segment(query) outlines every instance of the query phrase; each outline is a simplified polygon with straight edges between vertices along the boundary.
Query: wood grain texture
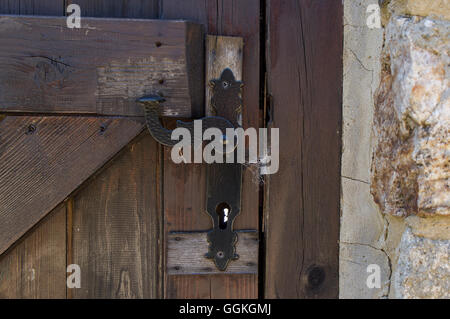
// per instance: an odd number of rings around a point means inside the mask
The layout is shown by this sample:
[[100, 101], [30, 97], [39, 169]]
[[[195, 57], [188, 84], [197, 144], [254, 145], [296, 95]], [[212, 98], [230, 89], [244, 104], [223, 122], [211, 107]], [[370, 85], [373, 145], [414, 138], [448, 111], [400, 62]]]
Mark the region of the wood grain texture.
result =
[[[70, 260], [79, 259], [86, 265], [87, 291], [72, 291], [68, 298], [156, 298], [162, 296], [162, 282], [164, 240], [160, 230], [158, 235], [157, 223], [162, 223], [162, 214], [160, 205], [161, 191], [160, 186], [162, 177], [160, 160], [161, 148], [147, 133], [143, 133], [118, 158], [119, 164], [116, 160], [92, 182], [73, 199], [72, 222], [68, 226], [68, 235], [72, 236], [72, 240], [68, 243], [68, 253]], [[110, 0], [82, 0], [78, 1], [68, 1], [80, 4], [83, 16], [100, 17], [145, 18], [158, 18], [158, 0], [132, 1]], [[75, 226], [81, 222], [80, 217], [87, 222], [84, 235], [89, 233], [91, 245], [84, 241], [79, 241], [80, 237]], [[109, 188], [106, 181], [113, 181], [122, 194], [117, 193], [115, 187]], [[101, 194], [101, 199], [91, 202], [92, 193]], [[120, 234], [126, 225], [140, 227], [133, 229], [124, 229], [125, 237]], [[104, 242], [109, 245], [107, 251], [101, 246]], [[108, 223], [99, 219], [103, 215]], [[90, 259], [95, 261], [89, 267]], [[103, 290], [107, 285], [111, 290]], [[91, 231], [98, 228], [99, 233]], [[128, 188], [133, 189], [129, 195]], [[98, 259], [91, 257], [99, 255]]]
[[29, 299], [40, 298], [65, 298], [66, 294], [66, 236], [65, 232], [66, 214], [65, 205], [63, 204], [56, 208], [21, 239], [13, 247], [0, 257], [0, 298], [14, 299], [19, 298], [25, 298]]
[[10, 14], [33, 15], [61, 16], [64, 15], [64, 0], [0, 0], [0, 14]]
[[170, 299], [211, 299], [211, 275], [172, 275], [167, 278], [170, 285], [169, 287], [165, 289], [165, 298]]
[[[160, 6], [160, 19], [187, 19], [204, 25], [206, 34], [243, 37], [244, 41], [243, 64], [243, 81], [245, 86], [243, 92], [243, 127], [260, 127], [259, 89], [260, 81], [260, 1], [256, 0], [237, 1], [229, 0], [208, 1], [200, 0], [162, 0]], [[170, 158], [170, 151], [164, 150], [164, 208], [166, 232], [175, 231], [192, 231], [207, 230], [211, 228], [210, 217], [205, 213], [206, 171], [206, 166], [198, 164], [185, 164], [175, 165]], [[220, 293], [224, 298], [257, 298], [258, 280], [257, 275], [223, 275], [201, 276], [171, 275], [166, 277], [165, 298], [211, 298]], [[258, 229], [259, 215], [259, 185], [254, 183], [255, 177], [251, 169], [244, 167], [241, 212], [234, 222], [234, 229]], [[224, 287], [232, 281], [239, 284], [235, 285], [236, 289], [221, 289], [219, 293], [216, 287]]]
[[131, 140], [144, 128], [142, 123], [132, 119], [114, 119], [82, 117], [52, 117], [8, 116], [0, 124], [0, 253], [2, 253], [43, 217], [55, 207]]
[[225, 272], [222, 272], [216, 268], [213, 261], [204, 257], [205, 253], [208, 251], [207, 232], [195, 232], [169, 233], [167, 237], [167, 272], [169, 275], [186, 274], [184, 275], [201, 274], [257, 274], [258, 256], [258, 233], [255, 231], [238, 231], [238, 241], [236, 245], [236, 252], [239, 256], [239, 260], [231, 261]]
[[[66, 292], [66, 268], [65, 231], [66, 221], [64, 204], [57, 207], [22, 238], [18, 243], [0, 257], [0, 281], [0, 298], [65, 298]], [[64, 15], [64, 0], [0, 0], [0, 14], [51, 15]]]
[[[162, 0], [160, 19], [186, 19], [204, 25], [205, 33], [217, 35], [243, 37], [244, 41], [243, 64], [243, 80], [244, 84], [243, 95], [243, 128], [253, 127], [257, 128], [261, 126], [259, 96], [260, 90], [260, 1], [256, 0], [237, 1], [233, 0], [218, 0], [214, 1], [194, 0]], [[241, 214], [235, 221], [235, 229], [254, 229], [258, 228], [259, 188], [255, 181], [253, 171], [245, 166], [243, 173], [243, 186]], [[165, 164], [170, 165], [169, 158]], [[181, 174], [190, 174], [188, 171]]]
[[258, 276], [251, 274], [245, 274], [241, 275], [236, 274], [232, 275], [174, 275], [170, 276], [171, 289], [167, 290], [166, 298], [173, 299], [227, 299], [231, 298], [252, 299], [258, 298], [258, 282]]
[[136, 103], [136, 99], [145, 95], [158, 93], [164, 96], [166, 101], [162, 110], [162, 115], [177, 117], [189, 117], [200, 114], [204, 98], [203, 65], [197, 61], [203, 57], [203, 43], [201, 26], [188, 22], [178, 21], [82, 18], [81, 28], [70, 29], [66, 26], [66, 18], [4, 16], [0, 16], [0, 69], [0, 111], [17, 112], [62, 113], [80, 113], [137, 116], [143, 116], [142, 107]]
[[78, 4], [80, 7], [82, 17], [104, 17], [129, 18], [152, 19], [157, 19], [159, 14], [159, 6], [158, 4], [159, 0], [66, 0], [67, 4]]
[[[0, 0], [0, 13], [5, 14], [20, 14], [20, 0]], [[63, 0], [61, 0], [62, 3]]]
[[272, 96], [273, 120], [270, 126], [280, 128], [280, 170], [269, 177], [266, 207], [266, 261], [265, 296], [269, 298], [338, 298], [338, 249], [340, 210], [339, 206], [340, 190], [340, 179], [342, 63], [342, 19], [343, 15], [342, 2], [333, 0], [315, 1], [281, 1], [269, 0], [267, 10], [269, 25], [268, 75], [269, 92]]
[[248, 274], [244, 274], [242, 275], [214, 276], [211, 277], [211, 299], [224, 299], [231, 298], [254, 299], [258, 298], [258, 278], [256, 275]]
[[[209, 81], [213, 79], [219, 79], [223, 71], [227, 68], [231, 69], [235, 77], [236, 81], [242, 81], [243, 49], [244, 44], [243, 42], [243, 38], [239, 37], [229, 37], [208, 35], [206, 38], [205, 48], [206, 46], [206, 65], [205, 69], [206, 77], [205, 79], [206, 89], [205, 99], [206, 115], [213, 115], [213, 109], [211, 104], [212, 90]], [[242, 125], [242, 116], [239, 114], [236, 122], [240, 125]], [[224, 115], [221, 116], [229, 119], [231, 117]], [[231, 113], [235, 113], [234, 112], [231, 107]]]
[[[214, 258], [222, 250], [223, 258], [215, 260], [217, 267], [222, 270], [247, 259], [251, 255], [257, 256], [258, 246], [253, 246], [254, 251], [248, 251], [236, 260], [229, 260], [233, 253], [226, 253], [227, 249], [220, 243], [222, 239], [235, 237], [240, 242], [239, 234], [233, 233], [235, 219], [239, 217], [241, 206], [242, 182], [242, 167], [241, 163], [225, 164], [212, 163], [207, 165], [206, 182], [207, 197], [206, 208], [208, 213], [212, 219], [214, 229], [208, 234], [209, 246], [208, 255]], [[242, 120], [242, 101], [241, 97], [242, 87], [241, 81], [237, 82], [237, 87], [233, 88], [235, 83], [228, 83], [232, 87], [224, 91], [224, 82], [218, 80], [225, 71], [231, 71], [236, 74], [229, 79], [231, 81], [242, 80], [242, 58], [243, 38], [216, 36], [209, 35], [207, 39], [207, 47], [206, 75], [205, 80], [208, 84], [205, 91], [210, 100], [205, 102], [205, 108], [210, 114], [226, 118], [236, 127], [241, 126]], [[229, 214], [225, 229], [220, 231], [220, 219], [217, 208], [224, 203], [229, 206]], [[226, 103], [221, 103], [219, 96], [213, 96], [214, 91], [217, 95], [226, 94], [227, 98]], [[235, 249], [234, 243], [232, 239], [226, 243]], [[257, 259], [252, 263], [255, 267], [255, 274], [257, 274]]]
[[146, 131], [134, 141], [99, 174], [74, 196], [73, 203], [71, 234], [71, 263], [79, 264], [82, 270], [81, 287], [70, 292], [72, 298], [159, 298], [162, 294], [162, 258], [160, 250], [163, 240], [161, 215], [158, 189], [160, 176], [158, 145]]

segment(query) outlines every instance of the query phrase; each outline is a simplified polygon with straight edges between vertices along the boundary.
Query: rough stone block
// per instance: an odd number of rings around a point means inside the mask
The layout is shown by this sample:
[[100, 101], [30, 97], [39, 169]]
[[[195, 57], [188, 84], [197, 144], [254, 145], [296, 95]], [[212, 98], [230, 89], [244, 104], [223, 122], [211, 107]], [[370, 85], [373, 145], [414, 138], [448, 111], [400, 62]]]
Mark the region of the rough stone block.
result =
[[393, 276], [392, 284], [395, 298], [450, 298], [450, 240], [433, 240], [416, 236], [412, 232], [408, 227], [402, 238], [400, 246], [400, 253], [397, 266]]
[[437, 19], [441, 19], [450, 20], [450, 0], [383, 0], [384, 6], [383, 11], [383, 21], [386, 23], [391, 16], [398, 15], [407, 15], [420, 16], [424, 17], [429, 16]]
[[384, 54], [384, 65], [380, 87], [378, 91], [374, 119], [374, 133], [377, 143], [374, 153], [372, 167], [372, 193], [376, 201], [384, 212], [397, 216], [405, 216], [413, 214], [426, 215], [450, 215], [450, 66], [450, 22], [438, 20], [401, 17], [394, 17], [387, 27]]

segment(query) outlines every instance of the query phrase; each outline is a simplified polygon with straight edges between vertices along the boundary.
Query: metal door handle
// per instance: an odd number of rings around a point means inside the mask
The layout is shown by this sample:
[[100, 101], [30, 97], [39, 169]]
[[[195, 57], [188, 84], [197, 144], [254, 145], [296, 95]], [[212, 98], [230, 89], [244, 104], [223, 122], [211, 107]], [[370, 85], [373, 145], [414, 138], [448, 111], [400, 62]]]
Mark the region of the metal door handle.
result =
[[[235, 163], [217, 163], [209, 164], [207, 170], [207, 198], [206, 209], [213, 222], [213, 229], [209, 231], [207, 237], [209, 244], [208, 251], [205, 255], [206, 258], [213, 259], [217, 268], [222, 271], [226, 270], [230, 260], [240, 258], [236, 253], [235, 245], [238, 239], [237, 233], [233, 229], [233, 223], [240, 210], [241, 199], [242, 165], [236, 162], [236, 151], [233, 147]], [[242, 82], [236, 81], [233, 72], [229, 69], [225, 69], [222, 73], [220, 78], [210, 82], [213, 94], [211, 100], [214, 113], [238, 115], [241, 111], [241, 96]], [[144, 106], [146, 123], [151, 135], [160, 143], [167, 146], [174, 146], [179, 141], [171, 139], [172, 131], [163, 127], [159, 119], [159, 105], [164, 102], [164, 98], [158, 95], [149, 95], [136, 100]], [[223, 117], [217, 116], [202, 117], [202, 133], [207, 129], [213, 127], [220, 129], [225, 137], [227, 128], [235, 128], [236, 120], [231, 121]], [[194, 144], [194, 122], [177, 121], [177, 127], [182, 127], [189, 130]]]
[[[138, 99], [137, 102], [143, 104], [145, 117], [147, 126], [153, 138], [163, 145], [170, 146], [174, 145], [179, 141], [171, 139], [172, 132], [174, 131], [168, 129], [163, 126], [159, 119], [159, 112], [160, 104], [166, 100], [159, 95], [150, 95]], [[219, 128], [225, 135], [226, 131], [226, 128], [234, 128], [233, 124], [225, 118], [216, 116], [211, 116], [202, 118], [198, 119], [202, 121], [202, 133], [209, 128]], [[177, 127], [185, 128], [189, 130], [193, 138], [194, 136], [194, 122], [186, 122], [178, 120], [177, 123]]]

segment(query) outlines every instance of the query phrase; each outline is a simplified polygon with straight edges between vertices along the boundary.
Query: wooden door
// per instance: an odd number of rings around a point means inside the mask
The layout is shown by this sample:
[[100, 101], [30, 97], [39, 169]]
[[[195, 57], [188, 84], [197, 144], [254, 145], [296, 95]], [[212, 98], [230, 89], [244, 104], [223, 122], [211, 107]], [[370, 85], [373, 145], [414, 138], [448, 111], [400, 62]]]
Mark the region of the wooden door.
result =
[[[280, 171], [255, 182], [255, 168], [245, 166], [243, 172], [241, 211], [234, 224], [234, 229], [256, 231], [258, 243], [255, 247], [259, 255], [256, 265], [248, 265], [245, 271], [222, 273], [213, 270], [182, 272], [172, 267], [168, 255], [175, 239], [174, 233], [201, 233], [211, 228], [210, 218], [205, 214], [206, 192], [206, 164], [173, 164], [169, 149], [160, 145], [147, 132], [142, 115], [131, 105], [112, 99], [99, 105], [98, 101], [60, 100], [46, 90], [36, 104], [32, 92], [19, 81], [10, 84], [9, 101], [29, 95], [13, 106], [0, 106], [0, 217], [14, 227], [2, 227], [11, 231], [0, 235], [0, 298], [304, 298], [321, 297], [334, 298], [338, 296], [338, 242], [339, 228], [342, 37], [342, 5], [340, 1], [285, 0], [65, 0], [0, 0], [0, 14], [51, 16], [65, 16], [67, 5], [74, 3], [80, 5], [82, 21], [84, 17], [151, 19], [172, 21], [182, 19], [201, 26], [203, 34], [239, 37], [243, 39], [242, 79], [244, 83], [242, 121], [244, 127], [280, 127]], [[43, 78], [58, 82], [60, 76], [79, 93], [91, 91], [90, 82], [81, 80], [83, 87], [70, 82], [76, 72], [71, 72], [71, 59], [59, 56], [35, 57], [24, 43], [21, 53], [33, 59], [47, 59], [38, 68]], [[136, 55], [139, 50], [165, 50], [166, 42], [154, 40], [144, 45], [136, 35], [141, 29], [123, 27], [117, 19], [117, 29], [111, 24], [105, 39], [97, 38], [97, 43], [107, 42], [117, 34], [119, 50], [124, 36], [131, 39], [122, 48], [123, 54]], [[166, 70], [142, 81], [151, 81], [151, 88], [173, 96], [183, 84], [200, 77], [187, 68], [182, 80], [175, 83]], [[183, 108], [183, 102], [171, 101], [177, 117], [196, 117], [203, 111], [196, 100], [200, 94], [187, 90], [182, 99], [190, 108]], [[67, 265], [78, 264], [81, 270], [81, 288], [66, 288]], [[108, 82], [119, 65], [112, 63], [96, 71], [97, 78], [104, 78], [105, 90], [110, 89]], [[165, 26], [155, 35], [173, 39], [172, 27]], [[129, 98], [138, 98], [139, 90], [128, 90]], [[204, 63], [203, 53], [192, 51], [192, 55]], [[83, 30], [87, 38], [97, 30], [88, 27]], [[9, 68], [23, 69], [24, 65], [8, 62]], [[15, 79], [0, 75], [4, 83]], [[45, 41], [46, 32], [42, 32], [38, 42]], [[185, 46], [193, 37], [180, 40]], [[79, 62], [86, 65], [81, 51]], [[96, 67], [95, 56], [90, 67]], [[91, 96], [100, 96], [96, 90]], [[146, 73], [153, 74], [149, 66]], [[170, 118], [165, 124], [172, 125]]]

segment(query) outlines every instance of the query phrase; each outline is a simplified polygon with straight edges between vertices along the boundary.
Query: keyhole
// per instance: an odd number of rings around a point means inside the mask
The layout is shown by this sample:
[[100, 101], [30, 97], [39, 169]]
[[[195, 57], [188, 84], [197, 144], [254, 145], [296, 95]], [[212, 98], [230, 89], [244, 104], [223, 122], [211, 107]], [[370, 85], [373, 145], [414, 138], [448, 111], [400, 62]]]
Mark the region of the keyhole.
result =
[[218, 204], [216, 208], [216, 212], [219, 216], [219, 228], [222, 229], [226, 229], [227, 227], [228, 222], [229, 218], [229, 214], [231, 213], [231, 207], [225, 202]]

